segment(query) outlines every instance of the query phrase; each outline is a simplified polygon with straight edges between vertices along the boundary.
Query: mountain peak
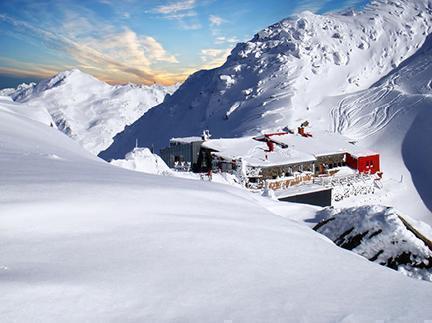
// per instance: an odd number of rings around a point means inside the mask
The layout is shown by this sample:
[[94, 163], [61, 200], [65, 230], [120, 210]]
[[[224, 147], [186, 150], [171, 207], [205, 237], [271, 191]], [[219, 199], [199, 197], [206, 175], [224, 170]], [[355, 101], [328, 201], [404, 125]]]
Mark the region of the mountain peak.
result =
[[[83, 72], [77, 68], [72, 69], [61, 72], [57, 74], [51, 78], [46, 80], [46, 83], [44, 89], [48, 88], [52, 88], [60, 85], [65, 83], [65, 82], [69, 80], [72, 82], [76, 81], [83, 82], [83, 81], [90, 82], [104, 83], [91, 75]], [[41, 83], [45, 83], [43, 80]]]
[[[277, 131], [287, 126], [294, 127], [307, 116], [318, 127], [329, 128], [323, 119], [314, 115], [315, 108], [326, 98], [349, 94], [366, 89], [393, 70], [419, 49], [432, 29], [432, 12], [426, 0], [410, 1], [388, 1], [372, 2], [363, 10], [352, 15], [337, 12], [323, 15], [304, 12], [276, 23], [260, 31], [249, 41], [237, 44], [223, 66], [207, 71], [199, 71], [188, 78], [174, 95], [169, 98], [160, 106], [144, 116], [117, 136], [114, 144], [100, 155], [104, 158], [120, 158], [132, 148], [136, 138], [145, 144], [161, 148], [171, 137], [188, 136], [209, 128], [217, 136], [243, 136], [269, 131]], [[153, 128], [156, 121], [159, 128]]]
[[60, 77], [64, 78], [69, 77], [75, 75], [90, 75], [81, 71], [81, 70], [77, 68], [74, 68], [60, 72], [53, 77]]

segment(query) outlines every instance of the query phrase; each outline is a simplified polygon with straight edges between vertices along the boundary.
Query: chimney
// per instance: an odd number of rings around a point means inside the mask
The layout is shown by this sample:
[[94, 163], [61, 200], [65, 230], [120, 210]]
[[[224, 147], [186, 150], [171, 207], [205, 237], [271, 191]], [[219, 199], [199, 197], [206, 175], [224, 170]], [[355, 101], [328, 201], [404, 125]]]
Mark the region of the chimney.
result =
[[211, 137], [210, 131], [208, 130], [204, 130], [201, 137], [203, 141], [206, 141], [210, 139]]
[[268, 152], [273, 152], [274, 150], [274, 143], [272, 141], [268, 140], [267, 142], [266, 140], [266, 143], [268, 147]]
[[304, 129], [304, 127], [298, 127], [298, 134], [302, 135], [300, 136], [305, 136]]

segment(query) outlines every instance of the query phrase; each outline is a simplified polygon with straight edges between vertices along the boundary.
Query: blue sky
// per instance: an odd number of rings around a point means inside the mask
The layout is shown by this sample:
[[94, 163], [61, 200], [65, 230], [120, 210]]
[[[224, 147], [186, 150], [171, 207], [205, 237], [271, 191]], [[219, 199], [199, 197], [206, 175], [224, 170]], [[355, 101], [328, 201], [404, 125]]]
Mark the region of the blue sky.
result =
[[210, 68], [220, 65], [237, 42], [249, 40], [258, 31], [282, 19], [307, 9], [317, 13], [340, 10], [351, 7], [361, 8], [368, 0], [225, 0], [174, 0], [170, 1], [152, 0], [73, 0], [14, 0], [0, 2], [0, 87], [14, 86], [23, 81], [36, 80], [48, 77], [60, 71], [76, 67], [110, 83], [157, 83], [170, 84], [183, 80], [191, 73], [202, 68]]

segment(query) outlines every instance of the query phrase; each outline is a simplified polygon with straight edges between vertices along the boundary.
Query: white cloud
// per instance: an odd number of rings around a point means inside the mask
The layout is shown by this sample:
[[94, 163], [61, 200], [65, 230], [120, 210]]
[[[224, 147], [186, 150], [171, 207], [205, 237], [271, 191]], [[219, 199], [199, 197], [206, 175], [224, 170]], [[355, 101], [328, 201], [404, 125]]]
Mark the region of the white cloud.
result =
[[231, 37], [219, 36], [215, 38], [215, 44], [235, 44], [239, 42], [239, 39], [236, 37]]
[[[106, 80], [114, 78], [118, 80], [141, 82], [151, 82], [160, 80], [152, 65], [157, 62], [178, 63], [175, 56], [167, 52], [155, 38], [148, 36], [140, 36], [128, 29], [118, 32], [111, 28], [107, 28], [97, 23], [92, 24], [86, 23], [84, 17], [79, 26], [67, 22], [62, 26], [56, 26], [55, 32], [0, 14], [0, 20], [12, 25], [16, 32], [43, 40], [46, 46], [68, 53], [77, 63], [77, 67], [91, 70], [94, 75]], [[94, 31], [102, 29], [106, 32], [102, 36]], [[54, 69], [61, 70], [62, 66]]]
[[300, 13], [304, 11], [310, 11], [314, 13], [318, 12], [319, 11], [324, 8], [327, 4], [331, 2], [333, 0], [303, 0], [294, 8], [294, 12], [295, 14]]
[[225, 50], [221, 49], [216, 49], [210, 48], [208, 49], [202, 49], [201, 52], [203, 61], [204, 60], [209, 57], [213, 57], [212, 58], [219, 56], [225, 52]]
[[[100, 53], [102, 53], [117, 61], [134, 68], [151, 73], [151, 67], [153, 63], [157, 62], [178, 63], [177, 59], [174, 55], [168, 54], [161, 44], [154, 38], [150, 36], [139, 36], [133, 31], [129, 29], [125, 29], [123, 32], [110, 34], [101, 39], [91, 37], [80, 41], [88, 48], [93, 49]], [[82, 55], [83, 52], [87, 54], [82, 48], [78, 52], [74, 52], [74, 55], [84, 64], [88, 59], [88, 55]]]
[[177, 14], [179, 12], [186, 11], [194, 8], [195, 4], [195, 0], [185, 0], [181, 1], [173, 2], [167, 5], [163, 5], [156, 7], [154, 11], [163, 14], [169, 15], [173, 14]]
[[194, 22], [191, 22], [179, 21], [179, 24], [180, 28], [187, 30], [197, 30], [202, 28], [202, 25], [198, 23]]
[[148, 53], [149, 58], [157, 61], [161, 61], [171, 63], [178, 63], [178, 62], [177, 58], [173, 55], [167, 54], [166, 50], [163, 47], [155, 38], [148, 36], [143, 38], [141, 42], [142, 42], [145, 52]]
[[224, 49], [206, 48], [208, 49], [202, 49], [201, 52], [201, 59], [203, 62], [203, 66], [201, 67], [209, 69], [217, 67], [222, 65], [226, 60], [226, 59], [230, 53], [231, 49], [230, 48]]
[[194, 30], [199, 29], [202, 27], [200, 23], [193, 18], [197, 16], [197, 13], [193, 10], [196, 5], [196, 0], [180, 0], [182, 1], [173, 2], [169, 4], [156, 7], [151, 12], [159, 14], [166, 19], [175, 20], [178, 22], [180, 28], [188, 30]]
[[210, 25], [213, 26], [220, 26], [224, 21], [225, 23], [225, 20], [218, 16], [214, 15], [210, 15], [209, 17]]

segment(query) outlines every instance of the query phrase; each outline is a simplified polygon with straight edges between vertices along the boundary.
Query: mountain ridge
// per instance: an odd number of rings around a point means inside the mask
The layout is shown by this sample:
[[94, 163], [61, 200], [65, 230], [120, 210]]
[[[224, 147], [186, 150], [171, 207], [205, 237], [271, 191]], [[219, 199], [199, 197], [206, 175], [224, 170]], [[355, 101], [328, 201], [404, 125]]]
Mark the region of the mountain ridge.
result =
[[[422, 46], [432, 27], [432, 11], [429, 1], [380, 1], [371, 3], [362, 11], [350, 16], [343, 14], [316, 15], [308, 12], [281, 21], [257, 33], [249, 42], [237, 44], [224, 64], [219, 68], [198, 72], [190, 76], [173, 96], [147, 113], [132, 125], [116, 136], [114, 144], [99, 155], [105, 159], [120, 158], [132, 149], [136, 138], [145, 146], [153, 146], [160, 148], [173, 136], [186, 136], [199, 133], [204, 129], [209, 129], [217, 136], [240, 136], [281, 129], [287, 126], [294, 127], [303, 119], [309, 119], [311, 109], [327, 97], [352, 93], [366, 89], [390, 72]], [[330, 128], [319, 120], [311, 120], [314, 127]], [[151, 129], [151, 125], [158, 120], [158, 130]]]
[[15, 101], [37, 109], [44, 109], [48, 111], [58, 129], [77, 141], [85, 148], [95, 155], [110, 145], [114, 136], [145, 113], [148, 109], [162, 102], [166, 96], [171, 94], [177, 89], [178, 85], [165, 87], [157, 84], [149, 85], [128, 84], [122, 85], [110, 85], [78, 69], [71, 69], [60, 73], [48, 79], [35, 83], [19, 85], [15, 90], [11, 89], [0, 90], [0, 95], [8, 95]]

